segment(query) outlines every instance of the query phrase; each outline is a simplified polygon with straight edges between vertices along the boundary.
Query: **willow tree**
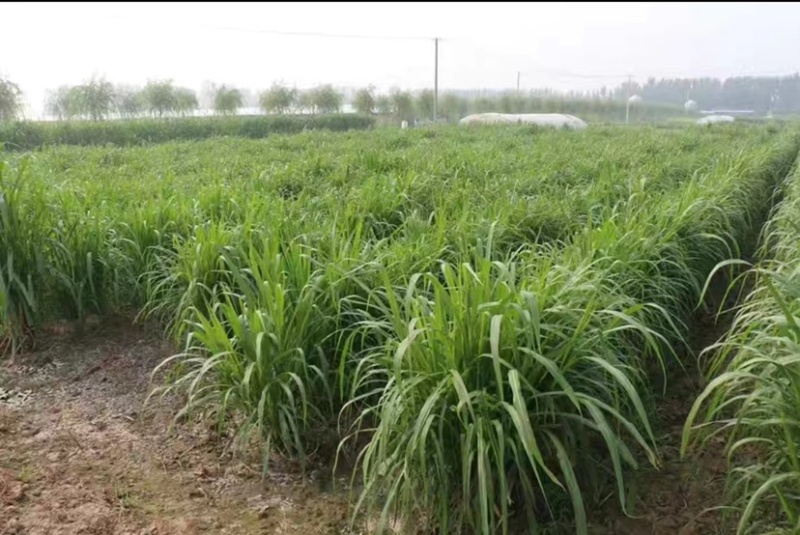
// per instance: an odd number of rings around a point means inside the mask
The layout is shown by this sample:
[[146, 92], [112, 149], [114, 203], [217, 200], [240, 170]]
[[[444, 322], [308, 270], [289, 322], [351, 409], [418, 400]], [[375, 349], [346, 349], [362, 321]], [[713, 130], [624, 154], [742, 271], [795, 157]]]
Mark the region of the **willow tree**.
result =
[[234, 115], [238, 108], [242, 107], [243, 101], [243, 97], [241, 91], [235, 88], [229, 88], [223, 84], [216, 89], [214, 96], [214, 109], [216, 113], [223, 115]]
[[115, 99], [115, 88], [111, 83], [101, 78], [93, 78], [86, 83], [80, 86], [80, 93], [82, 97], [82, 110], [89, 119], [96, 121], [107, 118], [112, 110]]
[[353, 106], [358, 114], [368, 115], [374, 113], [376, 106], [375, 88], [372, 85], [367, 88], [361, 89], [355, 94], [353, 101]]
[[144, 98], [143, 91], [137, 88], [128, 86], [117, 86], [114, 97], [115, 102], [115, 106], [121, 117], [132, 118], [142, 115], [146, 108], [146, 103]]
[[335, 90], [331, 85], [325, 85], [315, 88], [311, 93], [311, 101], [316, 111], [323, 114], [330, 113], [337, 113], [340, 111], [343, 101], [342, 95]]
[[68, 120], [80, 117], [83, 112], [82, 107], [82, 97], [79, 86], [65, 86], [59, 87], [55, 90], [49, 92], [45, 106], [46, 112], [59, 120]]
[[182, 115], [188, 115], [198, 108], [198, 100], [196, 92], [191, 89], [183, 87], [177, 87], [175, 90], [175, 104], [177, 112]]
[[288, 112], [297, 105], [298, 97], [298, 93], [296, 89], [287, 87], [282, 83], [278, 82], [273, 84], [269, 90], [263, 92], [259, 97], [259, 103], [261, 108], [267, 113], [274, 113], [283, 114]]
[[22, 93], [18, 85], [11, 81], [5, 78], [0, 78], [0, 121], [9, 121], [17, 118], [22, 108], [21, 97]]
[[174, 86], [171, 80], [149, 80], [143, 90], [143, 99], [149, 113], [154, 116], [160, 117], [174, 113], [177, 107], [177, 99]]

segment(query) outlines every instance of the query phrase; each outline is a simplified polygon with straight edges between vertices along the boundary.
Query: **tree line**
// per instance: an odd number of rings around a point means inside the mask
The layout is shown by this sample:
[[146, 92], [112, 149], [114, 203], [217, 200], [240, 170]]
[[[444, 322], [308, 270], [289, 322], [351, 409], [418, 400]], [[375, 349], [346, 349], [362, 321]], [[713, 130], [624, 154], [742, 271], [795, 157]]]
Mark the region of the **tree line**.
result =
[[[445, 92], [439, 96], [438, 116], [453, 121], [469, 113], [489, 111], [510, 112], [524, 112], [610, 109], [628, 95], [639, 94], [645, 103], [681, 106], [688, 99], [696, 101], [701, 108], [739, 108], [752, 109], [758, 113], [790, 113], [800, 111], [800, 74], [786, 77], [741, 77], [722, 80], [713, 78], [679, 79], [650, 79], [643, 83], [624, 83], [612, 88], [605, 87], [589, 92], [559, 92], [547, 89], [528, 91], [521, 94], [509, 91], [491, 96], [466, 95], [455, 92]], [[143, 87], [115, 85], [101, 78], [92, 78], [81, 85], [59, 87], [49, 93], [45, 108], [47, 114], [59, 120], [81, 119], [98, 120], [110, 118], [163, 117], [192, 115], [200, 106], [197, 93], [192, 89], [175, 85], [172, 80], [151, 80]], [[267, 114], [286, 114], [295, 113], [328, 114], [341, 112], [346, 99], [343, 93], [328, 85], [302, 90], [277, 82], [258, 95], [258, 106]], [[415, 92], [396, 89], [381, 95], [371, 86], [357, 91], [348, 99], [355, 112], [360, 114], [389, 116], [398, 120], [430, 119], [433, 115], [434, 101], [433, 90]], [[223, 84], [212, 87], [208, 106], [218, 115], [233, 115], [245, 104], [245, 96], [240, 89]], [[22, 108], [22, 90], [12, 81], [0, 77], [0, 121], [14, 120], [20, 116]]]
[[751, 109], [758, 113], [794, 113], [800, 111], [800, 73], [789, 76], [777, 77], [731, 77], [723, 80], [709, 77], [689, 79], [681, 78], [649, 79], [643, 84], [634, 82], [629, 86], [623, 83], [612, 91], [604, 90], [611, 93], [613, 98], [623, 98], [627, 94], [638, 94], [645, 100], [657, 102], [683, 102], [693, 99], [702, 109]]
[[[82, 84], [60, 87], [48, 93], [44, 109], [48, 115], [59, 120], [101, 120], [116, 116], [121, 118], [187, 116], [200, 108], [197, 93], [192, 89], [175, 85], [172, 80], [151, 80], [142, 88], [113, 84], [101, 78], [93, 78]], [[258, 105], [267, 114], [307, 113], [314, 114], [340, 113], [346, 101], [344, 95], [329, 84], [305, 90], [290, 87], [277, 81], [270, 88], [258, 94]], [[368, 115], [380, 114], [396, 116], [400, 119], [411, 120], [417, 117], [431, 117], [433, 113], [433, 91], [426, 90], [415, 96], [409, 91], [393, 90], [389, 95], [378, 95], [373, 86], [357, 91], [352, 99], [352, 106], [357, 113]], [[211, 89], [211, 109], [218, 115], [231, 115], [244, 106], [244, 94], [240, 89], [222, 84]], [[0, 78], [0, 120], [13, 120], [20, 115], [22, 108], [22, 93], [18, 85], [9, 80]]]

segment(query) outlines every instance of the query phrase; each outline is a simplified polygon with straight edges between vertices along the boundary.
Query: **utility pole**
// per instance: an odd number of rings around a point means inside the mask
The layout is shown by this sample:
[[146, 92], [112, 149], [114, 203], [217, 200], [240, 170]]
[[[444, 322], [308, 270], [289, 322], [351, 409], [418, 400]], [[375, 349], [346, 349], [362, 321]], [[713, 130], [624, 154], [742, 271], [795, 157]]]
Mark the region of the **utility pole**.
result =
[[628, 80], [626, 86], [626, 112], [625, 121], [626, 125], [629, 124], [629, 118], [630, 98], [630, 94], [631, 79], [631, 75], [628, 75]]
[[435, 123], [437, 119], [438, 103], [438, 48], [439, 38], [434, 38], [435, 58], [435, 64], [434, 87], [433, 117], [433, 122]]
[[521, 74], [519, 71], [517, 74], [517, 83], [516, 88], [517, 96], [519, 96], [520, 92], [520, 80]]

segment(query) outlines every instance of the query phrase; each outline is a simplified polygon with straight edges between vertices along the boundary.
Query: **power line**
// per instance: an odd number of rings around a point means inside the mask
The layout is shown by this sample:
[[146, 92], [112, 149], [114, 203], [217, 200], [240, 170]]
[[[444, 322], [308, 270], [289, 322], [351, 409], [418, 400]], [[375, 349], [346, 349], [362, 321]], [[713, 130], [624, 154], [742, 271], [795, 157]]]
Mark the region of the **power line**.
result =
[[[218, 31], [228, 31], [280, 35], [288, 36], [309, 37], [339, 38], [348, 39], [394, 40], [413, 41], [431, 41], [437, 39], [433, 37], [407, 36], [385, 35], [345, 34], [339, 34], [320, 32], [290, 31], [280, 30], [261, 29], [238, 27], [211, 27], [207, 29]], [[446, 39], [438, 38], [440, 42]]]
[[[197, 29], [213, 31], [226, 31], [277, 35], [303, 37], [313, 37], [355, 39], [382, 40], [423, 41], [433, 41], [436, 37], [414, 36], [384, 35], [350, 34], [321, 32], [266, 29], [248, 27], [232, 26], [220, 26], [196, 25], [191, 28], [197, 30]], [[110, 15], [105, 18], [118, 22], [123, 21], [124, 17], [117, 15]], [[449, 39], [439, 38], [440, 41], [445, 41]]]
[[530, 75], [543, 74], [541, 73], [550, 74], [554, 74], [560, 76], [571, 78], [592, 79], [613, 79], [626, 78], [630, 74], [587, 74], [575, 73], [556, 69], [540, 68], [536, 68], [536, 71], [523, 71], [523, 74]]

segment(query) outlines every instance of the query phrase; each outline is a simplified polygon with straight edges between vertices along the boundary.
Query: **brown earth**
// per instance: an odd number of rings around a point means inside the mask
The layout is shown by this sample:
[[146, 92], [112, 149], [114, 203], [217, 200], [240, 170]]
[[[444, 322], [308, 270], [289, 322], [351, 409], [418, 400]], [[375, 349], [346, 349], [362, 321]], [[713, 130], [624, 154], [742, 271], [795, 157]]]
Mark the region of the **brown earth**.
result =
[[[694, 355], [687, 359], [685, 373], [678, 373], [667, 381], [667, 395], [657, 401], [657, 412], [653, 423], [663, 467], [657, 469], [643, 461], [628, 485], [631, 491], [629, 516], [622, 512], [617, 495], [609, 496], [606, 508], [596, 510], [589, 516], [594, 521], [589, 532], [593, 535], [727, 535], [735, 532], [729, 522], [723, 519], [720, 507], [724, 504], [727, 467], [724, 451], [724, 438], [716, 437], [700, 452], [692, 452], [683, 460], [680, 455], [683, 427], [694, 401], [702, 390], [701, 380]], [[726, 331], [727, 321], [715, 323], [710, 317], [699, 316], [695, 326], [696, 334], [693, 346], [703, 348], [714, 344]]]
[[736, 290], [727, 295], [730, 280], [727, 274], [721, 271], [714, 276], [708, 291], [705, 304], [694, 315], [688, 347], [676, 350], [684, 368], [668, 373], [666, 388], [658, 387], [665, 394], [656, 400], [657, 410], [652, 423], [658, 445], [662, 465], [658, 470], [642, 458], [639, 470], [633, 474], [628, 486], [631, 491], [627, 515], [623, 512], [616, 495], [608, 497], [606, 506], [598, 508], [590, 513], [590, 534], [595, 535], [729, 535], [735, 533], [735, 522], [729, 517], [724, 517], [727, 464], [725, 453], [725, 437], [715, 436], [702, 448], [690, 449], [683, 460], [680, 454], [684, 424], [694, 402], [705, 387], [701, 369], [709, 357], [700, 353], [720, 341], [728, 333], [735, 314], [735, 307], [751, 289], [752, 280], [748, 278], [739, 281]]

